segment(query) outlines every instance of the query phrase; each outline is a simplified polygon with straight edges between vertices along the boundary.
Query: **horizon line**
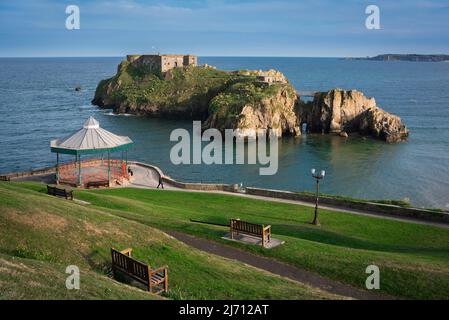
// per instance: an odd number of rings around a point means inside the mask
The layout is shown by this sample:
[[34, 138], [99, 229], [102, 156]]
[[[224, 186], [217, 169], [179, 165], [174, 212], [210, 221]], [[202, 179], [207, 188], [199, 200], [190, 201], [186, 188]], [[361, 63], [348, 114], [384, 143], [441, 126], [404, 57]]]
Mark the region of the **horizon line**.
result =
[[[348, 55], [334, 56], [320, 56], [318, 55], [314, 56], [292, 55], [194, 55], [198, 57], [211, 58], [276, 58], [327, 58], [331, 59], [342, 58], [360, 58], [375, 57], [381, 55], [449, 55], [449, 54], [445, 53], [379, 53], [381, 54], [367, 55], [356, 55], [352, 56]], [[123, 55], [84, 55], [74, 56], [68, 55], [54, 56], [48, 55], [50, 56], [0, 56], [0, 59], [15, 59], [40, 58], [44, 59], [53, 58], [122, 58], [127, 56], [128, 54]], [[158, 54], [156, 53], [141, 53], [141, 55], [150, 54]]]
[[[251, 58], [359, 58], [359, 56], [292, 56], [284, 55], [286, 56], [280, 55], [241, 55], [194, 55], [200, 57], [211, 57], [224, 58], [228, 57]], [[0, 59], [17, 58], [117, 58], [126, 57], [127, 54], [123, 55], [90, 55], [72, 56], [68, 56], [62, 55], [64, 56], [0, 56]], [[140, 55], [153, 54], [151, 53], [143, 53]], [[362, 58], [367, 57], [366, 55]]]

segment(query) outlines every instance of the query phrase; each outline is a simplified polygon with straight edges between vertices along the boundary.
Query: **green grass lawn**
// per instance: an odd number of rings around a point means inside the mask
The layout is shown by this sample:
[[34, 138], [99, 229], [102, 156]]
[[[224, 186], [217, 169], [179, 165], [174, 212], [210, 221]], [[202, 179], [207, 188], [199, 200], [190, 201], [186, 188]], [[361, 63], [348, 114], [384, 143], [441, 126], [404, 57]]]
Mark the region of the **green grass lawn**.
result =
[[[321, 210], [320, 215], [321, 228], [310, 224], [313, 214], [312, 208], [295, 205], [248, 199], [236, 196], [215, 194], [136, 189], [113, 189], [115, 190], [77, 191], [76, 197], [92, 203], [88, 207], [108, 210], [111, 214], [157, 228], [176, 230], [236, 246], [252, 252], [275, 258], [357, 287], [364, 288], [367, 275], [365, 271], [367, 266], [373, 264], [379, 266], [381, 274], [381, 293], [404, 298], [433, 299], [449, 299], [449, 230], [441, 228], [370, 217]], [[271, 250], [266, 250], [259, 247], [228, 242], [219, 238], [227, 232], [227, 228], [189, 222], [193, 219], [224, 224], [231, 218], [238, 218], [256, 223], [271, 224], [274, 237], [285, 240], [286, 244]]]
[[[182, 211], [165, 217], [163, 213], [152, 216], [148, 208], [155, 205], [152, 200], [136, 201], [127, 198], [126, 193], [133, 193], [128, 190], [118, 197], [113, 190], [110, 196], [103, 192], [77, 192], [75, 197], [98, 200], [97, 205], [85, 205], [45, 195], [45, 185], [33, 183], [0, 182], [0, 299], [154, 299], [159, 297], [113, 280], [110, 276], [110, 246], [120, 249], [132, 247], [134, 257], [155, 267], [169, 265], [169, 292], [166, 297], [176, 299], [309, 299], [340, 298], [308, 286], [258, 270], [238, 262], [214, 256], [189, 247], [154, 227], [170, 225]], [[65, 289], [65, 268], [69, 265], [78, 265], [81, 273], [81, 290], [69, 290]], [[165, 202], [165, 193], [144, 193], [147, 200], [161, 197], [160, 201]], [[137, 214], [130, 214], [131, 220], [118, 214], [128, 210]], [[115, 206], [126, 209], [110, 210]]]

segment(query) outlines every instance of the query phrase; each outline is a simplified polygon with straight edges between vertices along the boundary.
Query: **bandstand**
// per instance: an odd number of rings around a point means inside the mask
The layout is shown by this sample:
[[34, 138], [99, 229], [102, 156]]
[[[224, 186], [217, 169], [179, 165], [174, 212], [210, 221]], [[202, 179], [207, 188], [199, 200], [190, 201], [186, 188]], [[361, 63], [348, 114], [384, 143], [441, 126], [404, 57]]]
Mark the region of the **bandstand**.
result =
[[[100, 127], [99, 122], [91, 116], [84, 124], [82, 129], [65, 138], [51, 141], [51, 152], [56, 153], [56, 183], [82, 187], [88, 186], [94, 184], [100, 184], [109, 186], [117, 184], [122, 185], [129, 181], [127, 160], [128, 156], [128, 149], [133, 146], [133, 141], [129, 137], [116, 135]], [[74, 161], [61, 163], [60, 154], [71, 155], [75, 157]], [[121, 160], [111, 159], [111, 153], [116, 153], [121, 151]], [[102, 155], [93, 159], [92, 155]], [[87, 159], [81, 160], [82, 155]]]

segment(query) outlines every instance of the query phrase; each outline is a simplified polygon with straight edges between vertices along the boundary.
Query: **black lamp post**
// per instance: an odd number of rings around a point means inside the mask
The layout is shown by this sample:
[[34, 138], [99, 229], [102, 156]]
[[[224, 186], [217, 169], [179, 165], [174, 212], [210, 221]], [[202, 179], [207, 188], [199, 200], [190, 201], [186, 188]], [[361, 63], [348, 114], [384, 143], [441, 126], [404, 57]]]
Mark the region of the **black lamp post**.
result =
[[320, 225], [320, 224], [318, 220], [318, 212], [319, 194], [319, 181], [325, 177], [325, 170], [321, 170], [320, 174], [319, 172], [318, 174], [315, 169], [312, 169], [311, 171], [312, 177], [316, 179], [316, 202], [314, 215], [314, 219], [312, 223], [315, 225]]

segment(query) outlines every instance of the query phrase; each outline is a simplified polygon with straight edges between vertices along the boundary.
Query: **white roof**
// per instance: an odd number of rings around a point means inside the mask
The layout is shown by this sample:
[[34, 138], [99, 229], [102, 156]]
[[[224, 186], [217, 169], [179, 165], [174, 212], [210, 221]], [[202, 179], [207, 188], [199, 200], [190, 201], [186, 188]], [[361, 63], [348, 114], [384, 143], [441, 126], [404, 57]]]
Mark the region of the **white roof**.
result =
[[66, 149], [82, 151], [82, 150], [109, 149], [133, 143], [129, 137], [116, 135], [100, 127], [99, 122], [92, 117], [90, 117], [84, 124], [82, 129], [76, 132], [70, 136], [65, 138], [51, 141], [51, 147], [54, 148]]

